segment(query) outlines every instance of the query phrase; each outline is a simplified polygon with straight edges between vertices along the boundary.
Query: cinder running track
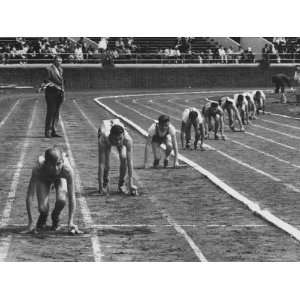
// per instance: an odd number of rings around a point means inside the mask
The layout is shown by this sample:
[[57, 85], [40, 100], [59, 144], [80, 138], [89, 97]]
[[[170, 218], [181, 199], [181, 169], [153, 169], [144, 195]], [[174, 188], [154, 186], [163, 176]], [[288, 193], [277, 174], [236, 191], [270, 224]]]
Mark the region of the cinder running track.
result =
[[[100, 101], [114, 111], [146, 130], [161, 113], [169, 114], [174, 125], [179, 130], [182, 110], [188, 105], [201, 108], [205, 102], [204, 97], [215, 98], [233, 92], [201, 91], [175, 91], [122, 91], [112, 92], [94, 91], [68, 92], [63, 106], [60, 132], [64, 138], [48, 139], [43, 137], [45, 113], [45, 102], [42, 94], [20, 93], [1, 95], [0, 102], [0, 217], [0, 261], [300, 261], [300, 241], [285, 231], [268, 222], [262, 217], [253, 213], [248, 207], [227, 193], [191, 166], [178, 169], [142, 169], [145, 138], [132, 127], [127, 127], [134, 141], [134, 161], [136, 182], [140, 189], [140, 197], [121, 196], [116, 191], [118, 176], [118, 158], [112, 156], [111, 187], [112, 193], [110, 197], [100, 197], [97, 191], [97, 129], [102, 119], [115, 118], [112, 114], [95, 102], [95, 98], [101, 97]], [[247, 133], [231, 132], [226, 128], [227, 141], [207, 140], [207, 151], [179, 151], [183, 156], [206, 170], [253, 203], [258, 205], [266, 214], [270, 213], [297, 234], [300, 229], [299, 214], [300, 172], [300, 122], [297, 107], [293, 104], [283, 105], [270, 95], [267, 101], [267, 111], [275, 113], [262, 116], [247, 127]], [[76, 172], [76, 186], [78, 205], [75, 221], [85, 233], [75, 237], [68, 235], [65, 227], [58, 233], [47, 232], [35, 235], [21, 233], [26, 228], [25, 197], [32, 166], [39, 155], [53, 144], [59, 144], [68, 152]], [[61, 218], [66, 223], [67, 208]], [[54, 192], [51, 203], [53, 208]], [[35, 220], [37, 215], [35, 202]]]

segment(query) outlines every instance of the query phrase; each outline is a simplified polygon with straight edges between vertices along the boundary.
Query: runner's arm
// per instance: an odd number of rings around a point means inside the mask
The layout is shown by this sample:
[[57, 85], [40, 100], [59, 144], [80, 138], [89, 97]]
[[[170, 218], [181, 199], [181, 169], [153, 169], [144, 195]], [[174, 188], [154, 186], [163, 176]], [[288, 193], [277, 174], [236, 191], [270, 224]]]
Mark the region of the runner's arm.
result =
[[36, 188], [36, 174], [34, 169], [33, 169], [29, 184], [28, 186], [26, 198], [26, 208], [28, 216], [28, 229], [30, 232], [33, 228], [33, 222], [31, 208], [31, 203], [34, 197]]
[[152, 138], [152, 137], [149, 133], [148, 136], [146, 140], [145, 146], [144, 159], [144, 168], [148, 167], [147, 166], [147, 164], [149, 153], [149, 148], [151, 144]]

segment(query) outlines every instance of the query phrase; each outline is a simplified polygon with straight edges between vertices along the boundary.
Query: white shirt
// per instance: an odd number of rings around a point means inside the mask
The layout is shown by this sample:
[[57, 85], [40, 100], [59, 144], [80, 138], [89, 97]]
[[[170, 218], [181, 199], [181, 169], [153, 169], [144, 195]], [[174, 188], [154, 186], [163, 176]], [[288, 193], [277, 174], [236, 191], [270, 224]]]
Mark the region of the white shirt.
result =
[[[149, 127], [148, 131], [148, 135], [152, 137], [156, 134], [156, 125], [159, 123], [154, 122], [156, 123], [154, 123]], [[169, 124], [169, 129], [168, 131], [170, 135], [176, 135], [176, 131], [175, 127], [171, 124]], [[161, 133], [160, 131], [159, 133]], [[162, 134], [161, 136], [163, 136]]]
[[190, 112], [194, 111], [197, 112], [198, 116], [197, 119], [199, 120], [199, 124], [200, 124], [204, 121], [203, 120], [202, 116], [200, 112], [197, 108], [193, 107], [189, 108], [186, 108], [183, 112], [182, 117], [182, 121], [186, 123], [188, 121]]
[[118, 119], [111, 119], [107, 120], [104, 120], [102, 121], [99, 129], [102, 135], [109, 136], [112, 126], [117, 125], [119, 125], [123, 127], [125, 131], [125, 127], [123, 123]]

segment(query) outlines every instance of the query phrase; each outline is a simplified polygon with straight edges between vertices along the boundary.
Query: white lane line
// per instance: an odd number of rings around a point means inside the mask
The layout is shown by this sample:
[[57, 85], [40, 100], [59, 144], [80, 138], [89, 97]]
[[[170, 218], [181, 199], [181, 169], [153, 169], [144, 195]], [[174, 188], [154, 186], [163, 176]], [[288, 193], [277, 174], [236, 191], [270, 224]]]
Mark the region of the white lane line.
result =
[[[32, 113], [30, 122], [27, 130], [26, 135], [27, 136], [25, 140], [21, 151], [20, 158], [17, 164], [17, 168], [13, 176], [13, 177], [8, 195], [1, 217], [0, 222], [0, 229], [8, 225], [12, 208], [13, 203], [16, 197], [16, 192], [19, 181], [20, 176], [23, 166], [28, 146], [29, 148], [30, 139], [27, 137], [30, 136], [34, 120], [36, 113], [37, 99], [34, 104], [33, 112]], [[10, 234], [6, 239], [0, 239], [0, 261], [5, 261], [8, 254], [11, 238]]]
[[[198, 247], [192, 239], [181, 226], [177, 224], [177, 223], [173, 218], [165, 209], [160, 207], [159, 203], [155, 196], [150, 196], [149, 198], [156, 206], [161, 213], [173, 227], [176, 231], [182, 235], [188, 243], [200, 261], [204, 262], [207, 261], [207, 260], [200, 249]], [[89, 119], [86, 114], [82, 111], [78, 104], [74, 101], [75, 102], [77, 107], [84, 117], [95, 131], [97, 132], [97, 128], [95, 126]], [[136, 173], [137, 172], [134, 172], [134, 176], [140, 186], [143, 186], [143, 184]], [[118, 155], [114, 152], [115, 156], [117, 156]]]
[[[178, 109], [174, 107], [172, 105], [167, 107], [166, 105], [165, 107], [172, 110], [176, 112], [178, 112]], [[153, 104], [155, 105], [159, 105], [157, 102], [152, 99], [148, 100], [148, 102]], [[170, 102], [170, 100], [174, 100], [175, 102], [176, 98], [172, 98], [166, 101], [168, 101], [168, 102], [172, 103], [174, 102]], [[186, 109], [186, 108], [190, 107], [186, 105], [181, 105], [182, 107]]]
[[278, 116], [284, 118], [292, 119], [296, 120], [300, 120], [300, 118], [288, 116], [288, 115], [279, 114], [270, 112], [265, 111], [267, 112], [264, 113], [271, 115]]
[[273, 124], [284, 127], [293, 129], [300, 130], [300, 127], [289, 125], [287, 124], [274, 121], [272, 121], [264, 119], [258, 119], [261, 121], [268, 123]]
[[12, 235], [8, 235], [7, 237], [1, 237], [0, 240], [0, 262], [4, 262], [6, 260], [7, 256], [10, 246], [12, 239]]
[[[200, 91], [196, 91], [176, 92], [172, 92], [152, 93], [132, 94], [120, 95], [106, 96], [100, 97], [103, 99], [116, 99], [134, 97], [151, 96], [155, 96], [174, 95], [180, 95], [199, 94], [206, 94], [225, 93], [230, 93], [243, 92], [244, 90], [237, 89], [233, 89], [231, 90], [216, 90]], [[262, 90], [262, 91], [267, 92], [272, 90], [264, 89], [266, 90]], [[251, 91], [250, 89], [247, 91]]]
[[20, 100], [17, 100], [16, 102], [9, 111], [5, 118], [0, 122], [0, 128], [5, 124], [7, 120], [10, 116], [18, 104], [19, 104]]
[[283, 144], [272, 139], [268, 138], [255, 134], [251, 132], [245, 132], [245, 134], [250, 135], [255, 137], [269, 142], [272, 143], [276, 144], [282, 147], [296, 151], [300, 152], [300, 149], [298, 149], [294, 147], [290, 146], [286, 144]]
[[[192, 167], [200, 173], [205, 176], [212, 181], [212, 182], [231, 196], [241, 202], [249, 208], [252, 212], [257, 214], [272, 224], [279, 228], [293, 237], [300, 242], [300, 232], [298, 229], [282, 220], [266, 210], [261, 209], [259, 205], [253, 201], [244, 196], [240, 193], [232, 188], [224, 182], [207, 170], [203, 168], [199, 165], [180, 154], [179, 155], [179, 159]], [[149, 136], [148, 135], [147, 131], [146, 131], [132, 121], [121, 115], [117, 113], [99, 100], [107, 98], [105, 97], [99, 97], [94, 99], [95, 102], [118, 118], [122, 119], [126, 123], [136, 129], [141, 134], [145, 137]]]
[[[187, 108], [190, 106], [188, 105], [184, 105], [180, 103], [178, 103], [177, 104], [176, 99], [172, 98], [173, 99], [168, 99], [167, 102], [171, 103], [173, 106], [173, 104], [179, 106], [183, 108]], [[155, 103], [157, 104], [156, 101]]]
[[296, 165], [292, 163], [291, 162], [280, 158], [276, 156], [271, 154], [258, 149], [245, 144], [238, 141], [231, 139], [227, 139], [230, 140], [232, 142], [242, 146], [246, 148], [257, 152], [262, 154], [266, 156], [274, 159], [280, 162], [287, 164], [291, 166], [299, 169], [300, 167], [300, 165]]
[[[82, 190], [82, 186], [78, 170], [74, 159], [69, 140], [62, 118], [61, 119], [60, 121], [63, 132], [70, 160], [70, 162], [74, 170], [75, 180], [75, 184], [76, 192], [78, 193], [79, 197], [77, 197], [80, 206], [81, 212], [85, 226], [90, 227], [94, 225], [89, 208], [88, 207], [85, 197], [83, 197], [81, 192]], [[101, 247], [99, 239], [96, 233], [97, 232], [92, 232], [91, 235], [91, 239], [94, 259], [97, 263], [98, 262], [102, 261], [102, 258], [104, 255], [101, 250]]]
[[148, 116], [133, 108], [124, 103], [121, 102], [117, 100], [115, 100], [115, 102], [124, 107], [125, 107], [130, 110], [133, 111], [147, 119], [148, 119], [152, 121], [156, 121], [156, 119], [154, 119]]
[[[208, 147], [212, 150], [214, 150], [218, 153], [227, 158], [237, 163], [254, 171], [262, 175], [267, 177], [276, 182], [282, 182], [284, 186], [290, 190], [299, 192], [300, 194], [300, 189], [299, 189], [294, 186], [293, 185], [284, 183], [282, 180], [266, 172], [252, 166], [238, 159], [231, 156], [226, 153], [211, 146], [207, 144], [203, 144]], [[148, 109], [150, 109], [159, 113], [163, 113], [162, 112], [144, 104], [138, 103], [134, 100], [132, 102], [141, 106], [143, 106]], [[174, 116], [170, 115], [171, 117], [172, 118], [178, 121], [182, 121], [180, 119]], [[259, 151], [257, 152], [263, 153], [260, 150], [252, 148], [252, 150]], [[277, 157], [276, 158], [279, 162], [281, 159]], [[240, 142], [234, 141], [238, 144]], [[240, 145], [244, 146], [245, 147], [244, 145], [240, 143]], [[293, 164], [289, 162], [290, 166], [291, 165]], [[271, 156], [271, 153], [267, 155]], [[235, 140], [227, 139], [233, 141]], [[179, 132], [178, 130], [175, 131]], [[274, 155], [273, 158], [275, 157]]]
[[261, 128], [264, 130], [274, 132], [284, 136], [286, 136], [290, 138], [300, 140], [300, 136], [297, 136], [285, 133], [285, 132], [280, 131], [265, 127], [260, 125], [254, 124], [252, 122], [251, 126]]

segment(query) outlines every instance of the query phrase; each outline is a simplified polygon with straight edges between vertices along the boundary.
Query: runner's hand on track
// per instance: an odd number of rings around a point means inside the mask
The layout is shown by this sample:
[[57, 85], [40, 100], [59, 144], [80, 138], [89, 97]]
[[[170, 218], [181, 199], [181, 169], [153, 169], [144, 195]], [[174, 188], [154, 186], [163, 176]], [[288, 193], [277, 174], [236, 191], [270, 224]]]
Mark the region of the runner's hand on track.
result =
[[68, 230], [69, 234], [73, 235], [77, 234], [81, 234], [83, 232], [79, 230], [77, 225], [71, 224], [68, 226]]
[[133, 196], [137, 196], [138, 194], [138, 190], [137, 186], [133, 185], [131, 185], [130, 188], [130, 194]]
[[107, 185], [106, 187], [100, 188], [99, 187], [99, 192], [100, 196], [105, 196], [109, 195], [109, 186]]

